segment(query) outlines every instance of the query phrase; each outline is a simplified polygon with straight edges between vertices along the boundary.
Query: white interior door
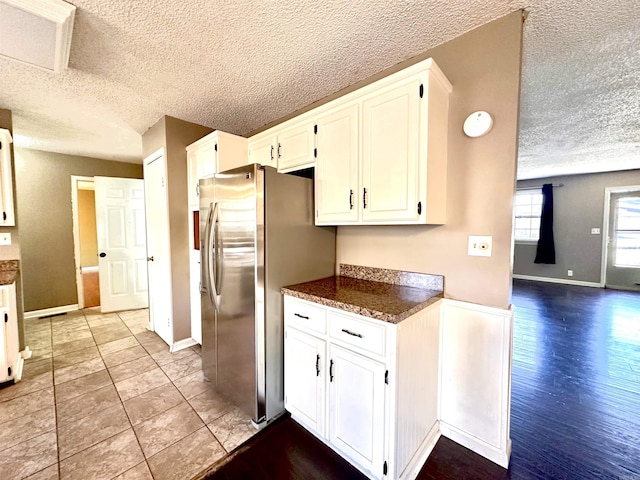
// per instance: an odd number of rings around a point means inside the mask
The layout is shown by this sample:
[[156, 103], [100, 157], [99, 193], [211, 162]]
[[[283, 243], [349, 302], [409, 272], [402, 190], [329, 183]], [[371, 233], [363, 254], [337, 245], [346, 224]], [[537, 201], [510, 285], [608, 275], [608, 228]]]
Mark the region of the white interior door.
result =
[[148, 307], [148, 287], [146, 257], [145, 221], [144, 210], [144, 185], [142, 179], [136, 179], [105, 177], [94, 177], [96, 209], [97, 237], [99, 262], [99, 275], [101, 312], [108, 312]]
[[169, 231], [168, 208], [166, 178], [166, 162], [163, 150], [148, 157], [144, 160], [144, 177], [147, 230], [147, 248], [149, 280], [149, 296], [151, 328], [169, 345], [173, 344], [172, 300]]

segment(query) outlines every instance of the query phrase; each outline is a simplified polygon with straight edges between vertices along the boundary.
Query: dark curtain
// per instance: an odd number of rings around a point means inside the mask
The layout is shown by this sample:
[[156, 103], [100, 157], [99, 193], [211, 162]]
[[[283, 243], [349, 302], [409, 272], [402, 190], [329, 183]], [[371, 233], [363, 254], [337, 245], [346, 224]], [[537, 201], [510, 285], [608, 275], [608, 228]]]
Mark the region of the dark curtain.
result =
[[553, 232], [553, 189], [552, 184], [544, 184], [542, 188], [542, 196], [543, 196], [540, 232], [534, 263], [549, 264], [555, 264], [555, 248]]

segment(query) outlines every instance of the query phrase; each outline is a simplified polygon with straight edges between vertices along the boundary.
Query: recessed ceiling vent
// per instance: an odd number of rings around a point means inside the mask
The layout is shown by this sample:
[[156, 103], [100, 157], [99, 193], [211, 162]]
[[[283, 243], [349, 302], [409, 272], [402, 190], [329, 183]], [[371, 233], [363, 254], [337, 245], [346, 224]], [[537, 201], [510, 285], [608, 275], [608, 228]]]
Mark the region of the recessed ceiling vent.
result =
[[58, 73], [68, 67], [69, 56], [74, 19], [76, 7], [61, 0], [0, 0], [0, 55], [14, 59]]

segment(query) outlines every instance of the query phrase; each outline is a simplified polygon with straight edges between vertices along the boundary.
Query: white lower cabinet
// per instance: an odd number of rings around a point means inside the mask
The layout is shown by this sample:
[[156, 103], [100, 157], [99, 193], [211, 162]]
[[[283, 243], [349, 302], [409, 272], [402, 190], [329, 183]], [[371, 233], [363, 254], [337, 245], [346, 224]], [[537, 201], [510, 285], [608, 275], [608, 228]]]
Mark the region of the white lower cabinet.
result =
[[0, 383], [6, 382], [12, 380], [19, 381], [22, 373], [23, 359], [19, 350], [19, 337], [17, 321], [16, 292], [15, 282], [5, 286], [0, 286]]
[[377, 479], [415, 478], [439, 436], [437, 420], [440, 308], [438, 302], [395, 325], [285, 295], [284, 306], [285, 332], [285, 407], [296, 420], [369, 477]]

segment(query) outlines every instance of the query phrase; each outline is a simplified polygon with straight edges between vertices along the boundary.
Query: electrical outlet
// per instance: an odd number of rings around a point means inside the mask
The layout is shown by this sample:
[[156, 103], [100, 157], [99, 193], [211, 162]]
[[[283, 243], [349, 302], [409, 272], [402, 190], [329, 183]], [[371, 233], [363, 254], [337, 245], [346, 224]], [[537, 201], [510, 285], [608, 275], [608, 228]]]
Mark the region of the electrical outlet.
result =
[[475, 256], [491, 256], [492, 246], [492, 236], [468, 236], [468, 255]]
[[2, 232], [4, 233], [0, 233], [0, 245], [10, 245], [11, 243], [11, 234], [6, 232]]
[[599, 235], [601, 231], [600, 232], [600, 228], [591, 228], [591, 234], [595, 235]]
[[570, 277], [574, 276], [573, 275], [573, 270], [568, 270], [567, 272], [567, 276]]

